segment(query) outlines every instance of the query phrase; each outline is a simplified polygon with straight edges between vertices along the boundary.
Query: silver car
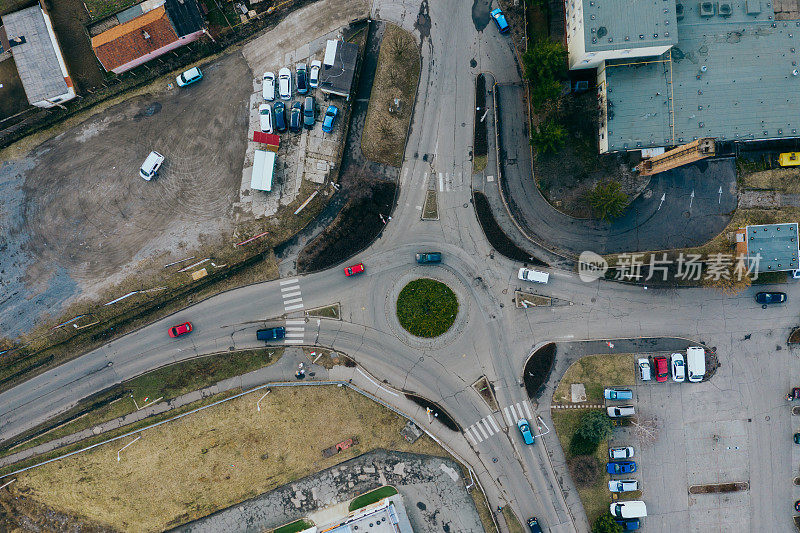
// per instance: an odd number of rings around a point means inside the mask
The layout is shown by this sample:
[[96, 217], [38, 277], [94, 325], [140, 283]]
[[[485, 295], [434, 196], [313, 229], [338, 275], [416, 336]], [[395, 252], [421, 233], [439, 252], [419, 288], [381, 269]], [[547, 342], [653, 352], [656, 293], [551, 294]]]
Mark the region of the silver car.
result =
[[612, 480], [608, 482], [609, 491], [616, 493], [625, 492], [629, 492], [638, 490], [638, 481], [633, 479], [626, 479], [622, 480]]
[[262, 95], [264, 100], [269, 101], [273, 101], [275, 98], [275, 76], [273, 72], [264, 72], [262, 79]]
[[631, 445], [626, 447], [614, 447], [609, 449], [609, 457], [611, 460], [626, 459], [634, 457], [634, 449]]
[[279, 70], [278, 83], [279, 95], [281, 99], [286, 100], [290, 100], [292, 96], [292, 77], [290, 69], [284, 67]]

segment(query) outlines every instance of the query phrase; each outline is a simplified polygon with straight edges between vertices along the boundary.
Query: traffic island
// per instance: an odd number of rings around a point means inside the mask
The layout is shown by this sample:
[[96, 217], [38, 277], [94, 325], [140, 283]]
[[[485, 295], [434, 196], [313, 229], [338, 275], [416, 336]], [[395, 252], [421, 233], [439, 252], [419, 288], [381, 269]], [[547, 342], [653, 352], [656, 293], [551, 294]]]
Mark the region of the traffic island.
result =
[[412, 281], [405, 285], [398, 296], [396, 307], [397, 317], [402, 327], [414, 336], [426, 338], [438, 337], [448, 331], [453, 324], [458, 313], [459, 304], [456, 295], [445, 283], [429, 278], [421, 278]]
[[533, 398], [538, 394], [550, 375], [556, 352], [556, 347], [555, 343], [549, 343], [539, 348], [531, 354], [525, 366], [523, 379], [528, 397]]

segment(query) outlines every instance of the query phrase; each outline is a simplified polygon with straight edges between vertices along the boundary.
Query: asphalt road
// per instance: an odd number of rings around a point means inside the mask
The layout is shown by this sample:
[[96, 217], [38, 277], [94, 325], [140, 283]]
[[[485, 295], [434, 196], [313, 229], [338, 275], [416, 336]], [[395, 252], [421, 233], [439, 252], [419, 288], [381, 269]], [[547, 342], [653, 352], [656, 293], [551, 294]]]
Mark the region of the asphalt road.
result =
[[[787, 409], [776, 408], [799, 365], [790, 350], [776, 350], [797, 321], [789, 306], [800, 294], [798, 286], [786, 286], [790, 304], [763, 310], [753, 301], [754, 288], [732, 297], [704, 290], [649, 290], [603, 281], [583, 283], [571, 272], [552, 271], [550, 284], [525, 288], [574, 303], [570, 306], [523, 310], [512, 307], [513, 291], [523, 286], [515, 276], [520, 265], [495, 254], [484, 238], [471, 205], [471, 185], [485, 175], [472, 176], [470, 159], [474, 97], [474, 76], [489, 69], [500, 82], [512, 82], [518, 77], [510, 44], [491, 24], [478, 32], [471, 12], [456, 0], [418, 3], [376, 0], [372, 16], [397, 23], [420, 37], [423, 62], [418, 98], [400, 181], [398, 205], [381, 239], [351, 262], [364, 261], [366, 273], [345, 279], [340, 269], [245, 287], [216, 296], [117, 340], [0, 395], [0, 440], [5, 440], [71, 407], [81, 398], [158, 366], [202, 354], [256, 346], [255, 329], [302, 317], [302, 309], [287, 309], [284, 288], [300, 293], [304, 309], [341, 302], [343, 321], [308, 319], [298, 341], [347, 353], [374, 376], [397, 388], [416, 392], [444, 406], [465, 429], [485, 419], [481, 439], [466, 434], [452, 444], [474, 469], [487, 492], [491, 506], [510, 504], [520, 518], [537, 515], [549, 531], [589, 531], [589, 525], [567, 482], [562, 492], [557, 479], [566, 475], [557, 438], [552, 431], [533, 446], [524, 446], [506, 411], [549, 420], [550, 383], [536, 405], [528, 401], [520, 382], [523, 367], [530, 351], [545, 342], [571, 343], [573, 358], [582, 353], [578, 340], [648, 337], [687, 337], [717, 348], [724, 371], [707, 383], [708, 393], [696, 396], [698, 410], [716, 394], [734, 392], [739, 412], [750, 418], [751, 507], [764, 531], [788, 531], [791, 526], [791, 417]], [[393, 298], [406, 281], [424, 274], [447, 282], [459, 297], [460, 311], [452, 330], [430, 342], [412, 338], [397, 327]], [[493, 413], [470, 385], [485, 374], [494, 384], [500, 409]], [[427, 190], [437, 190], [440, 221], [421, 221], [421, 207]], [[435, 249], [444, 253], [443, 265], [418, 267], [413, 259], [416, 251]], [[688, 509], [655, 504], [649, 520], [665, 524]], [[195, 324], [192, 335], [170, 340], [167, 327], [189, 320]], [[429, 425], [434, 433], [451, 435], [443, 425]], [[555, 374], [564, 370], [567, 359], [557, 361]], [[660, 497], [656, 490], [646, 494], [650, 502]], [[745, 332], [751, 336], [746, 349], [741, 340]]]

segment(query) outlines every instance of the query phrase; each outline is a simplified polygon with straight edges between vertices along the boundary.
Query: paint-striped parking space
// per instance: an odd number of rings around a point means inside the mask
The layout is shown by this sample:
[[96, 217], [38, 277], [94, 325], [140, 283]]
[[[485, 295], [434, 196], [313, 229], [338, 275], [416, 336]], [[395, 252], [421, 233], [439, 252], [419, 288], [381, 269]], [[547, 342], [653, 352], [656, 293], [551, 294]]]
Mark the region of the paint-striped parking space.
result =
[[518, 420], [525, 417], [530, 422], [533, 418], [532, 410], [529, 402], [526, 400], [503, 408], [504, 418], [509, 426], [515, 426]]
[[282, 280], [280, 283], [281, 296], [283, 300], [284, 308], [286, 312], [296, 311], [302, 309], [304, 307], [298, 278], [294, 278], [292, 279]]
[[465, 429], [465, 433], [473, 444], [477, 444], [488, 438], [501, 430], [493, 414], [481, 419]]
[[284, 344], [304, 344], [305, 320], [303, 319], [287, 319], [285, 325], [285, 333]]

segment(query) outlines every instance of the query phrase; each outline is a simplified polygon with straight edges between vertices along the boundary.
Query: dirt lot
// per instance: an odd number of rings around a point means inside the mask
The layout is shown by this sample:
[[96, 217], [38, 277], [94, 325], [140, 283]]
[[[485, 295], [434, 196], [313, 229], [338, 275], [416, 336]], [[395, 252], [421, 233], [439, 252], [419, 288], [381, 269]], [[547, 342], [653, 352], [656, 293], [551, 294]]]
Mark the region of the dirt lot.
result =
[[0, 120], [14, 115], [24, 110], [30, 106], [16, 68], [16, 65], [12, 57], [0, 62], [0, 83], [3, 85], [0, 89]]
[[[261, 404], [261, 413], [253, 407], [258, 395], [248, 395], [143, 433], [142, 439], [121, 453], [122, 461], [116, 462], [118, 442], [31, 471], [19, 477], [12, 491], [48, 505], [58, 512], [79, 514], [91, 520], [127, 531], [156, 531], [194, 519], [378, 447], [438, 455], [444, 452], [426, 436], [410, 446], [399, 434], [405, 420], [349, 389], [333, 387], [310, 387], [302, 389], [275, 389]], [[328, 459], [322, 459], [321, 450], [355, 435], [361, 443]], [[286, 447], [287, 437], [295, 445]]]
[[[77, 295], [92, 297], [101, 288], [139, 270], [137, 264], [147, 257], [162, 254], [163, 264], [186, 257], [192, 248], [228, 241], [235, 222], [232, 204], [237, 198], [246, 143], [247, 99], [251, 91], [250, 72], [240, 54], [232, 54], [203, 67], [206, 77], [203, 82], [181, 90], [154, 85], [154, 92], [118, 104], [36, 147], [26, 156], [0, 164], [0, 179], [4, 193], [0, 198], [0, 242], [4, 242], [0, 259], [0, 305], [1, 334], [12, 336], [28, 330], [45, 312], [55, 313]], [[151, 149], [167, 156], [158, 178], [147, 183], [138, 176], [138, 168]]]

